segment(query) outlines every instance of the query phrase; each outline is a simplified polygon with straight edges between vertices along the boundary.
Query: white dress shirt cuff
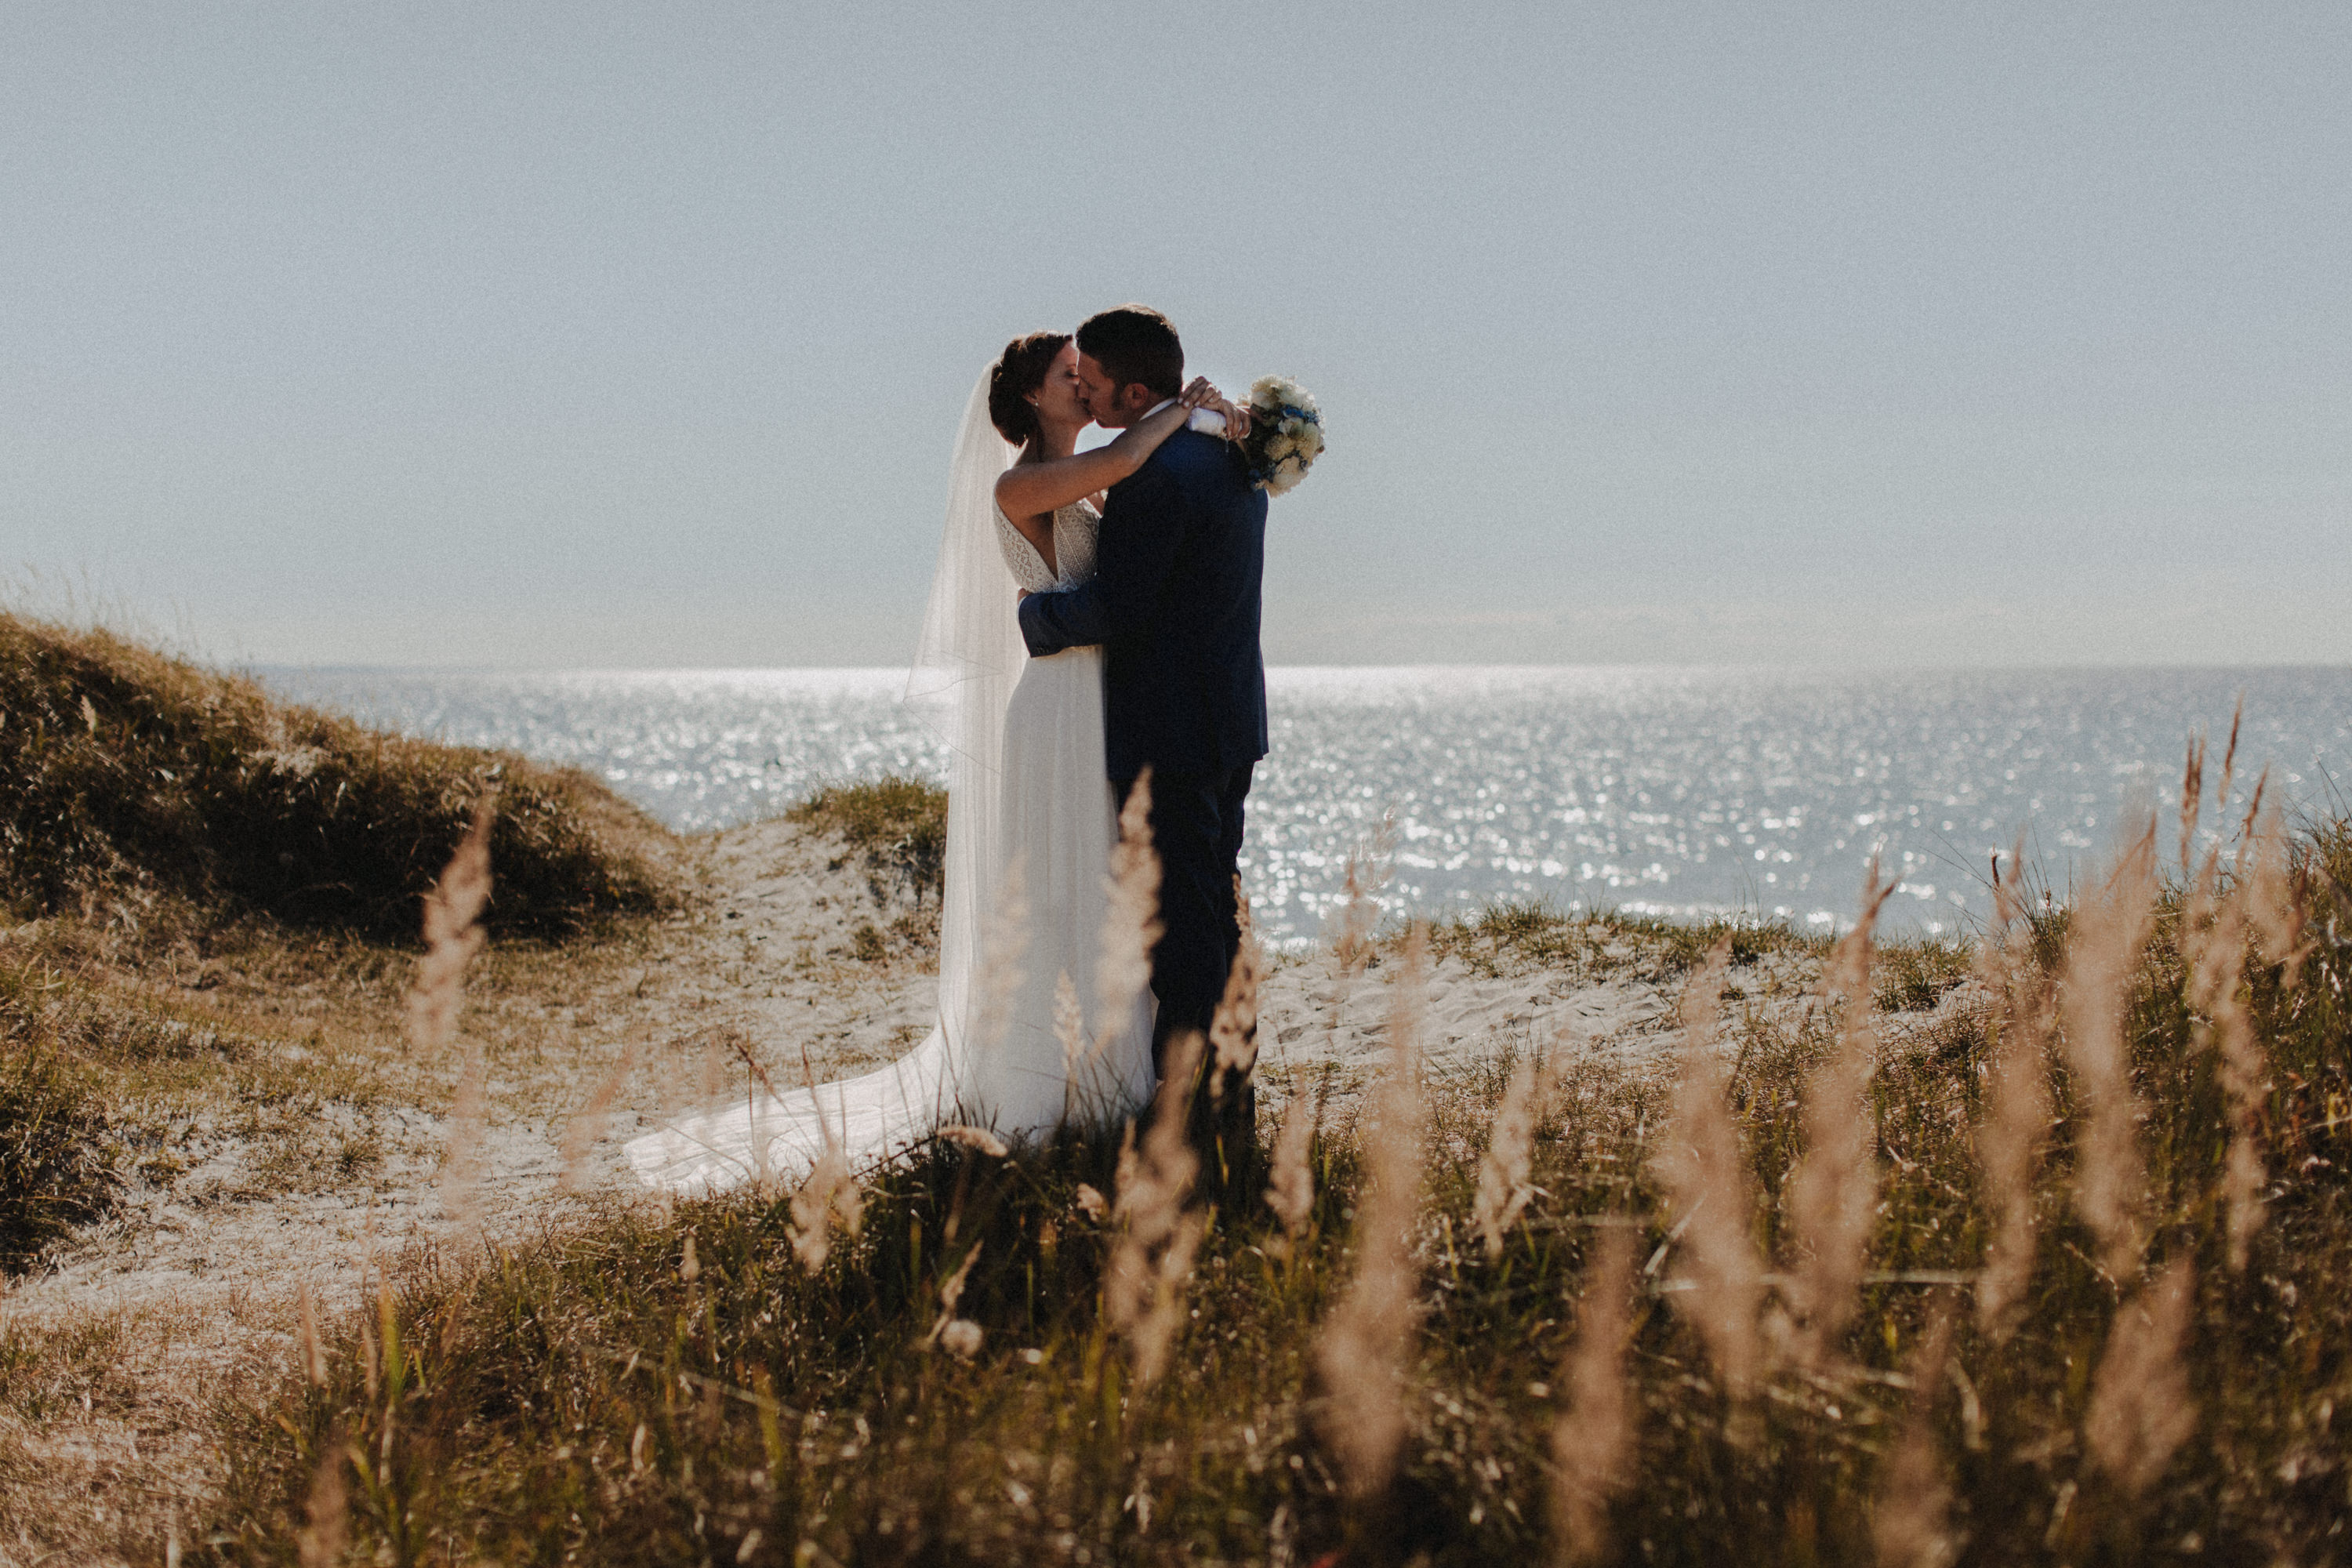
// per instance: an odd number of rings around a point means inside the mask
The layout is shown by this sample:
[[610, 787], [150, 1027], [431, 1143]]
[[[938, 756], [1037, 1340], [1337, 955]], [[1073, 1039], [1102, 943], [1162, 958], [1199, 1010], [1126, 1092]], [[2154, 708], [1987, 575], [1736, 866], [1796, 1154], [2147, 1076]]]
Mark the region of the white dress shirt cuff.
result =
[[[1192, 430], [1222, 437], [1225, 433], [1225, 421], [1223, 415], [1212, 409], [1201, 408], [1192, 411], [1186, 423], [1186, 427]], [[1176, 398], [1165, 398], [1147, 411], [1142, 417], [1147, 419], [1177, 402]]]

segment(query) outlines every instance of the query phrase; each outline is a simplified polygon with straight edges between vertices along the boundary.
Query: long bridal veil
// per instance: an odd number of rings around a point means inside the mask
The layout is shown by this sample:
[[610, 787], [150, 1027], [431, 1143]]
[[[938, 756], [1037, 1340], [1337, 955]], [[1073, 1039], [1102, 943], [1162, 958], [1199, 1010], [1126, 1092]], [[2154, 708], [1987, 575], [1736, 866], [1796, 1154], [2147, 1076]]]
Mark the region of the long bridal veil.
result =
[[1001, 767], [1008, 702], [1028, 656], [1017, 621], [1017, 605], [994, 524], [994, 485], [1017, 456], [995, 430], [988, 412], [989, 372], [983, 371], [968, 401], [952, 460], [945, 529], [904, 700], [949, 745], [949, 804], [940, 925], [938, 1020], [933, 1037], [943, 1041], [958, 1089], [969, 1090], [982, 1000], [974, 993], [983, 921], [998, 906], [997, 876], [1005, 860]]
[[899, 1060], [859, 1077], [775, 1095], [762, 1092], [716, 1111], [683, 1118], [626, 1145], [628, 1163], [649, 1187], [691, 1195], [756, 1178], [798, 1176], [831, 1145], [859, 1168], [919, 1142], [974, 1099], [982, 998], [976, 992], [984, 917], [998, 908], [997, 873], [1004, 859], [1000, 763], [1008, 700], [1026, 658], [1013, 594], [995, 534], [993, 486], [1015, 457], [988, 418], [988, 374], [984, 372], [967, 404], [952, 458], [945, 529], [905, 700], [949, 744], [949, 798], [936, 1023], [924, 1042]]

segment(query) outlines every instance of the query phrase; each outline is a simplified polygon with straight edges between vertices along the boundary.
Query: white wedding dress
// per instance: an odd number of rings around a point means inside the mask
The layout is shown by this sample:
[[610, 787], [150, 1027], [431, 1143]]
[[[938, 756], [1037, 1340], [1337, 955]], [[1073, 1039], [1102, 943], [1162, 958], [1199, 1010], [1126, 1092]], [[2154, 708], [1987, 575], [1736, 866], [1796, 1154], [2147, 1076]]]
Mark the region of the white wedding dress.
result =
[[1014, 456], [987, 421], [985, 375], [969, 403], [952, 468], [948, 524], [907, 697], [950, 741], [950, 799], [937, 1019], [929, 1037], [903, 1058], [859, 1077], [742, 1101], [676, 1120], [625, 1146], [628, 1165], [648, 1187], [686, 1196], [719, 1191], [751, 1179], [796, 1181], [834, 1144], [858, 1171], [889, 1160], [946, 1124], [982, 1125], [1009, 1141], [1045, 1135], [1066, 1121], [1109, 1125], [1144, 1107], [1154, 1089], [1150, 992], [1106, 995], [1098, 981], [1117, 814], [1105, 766], [1100, 649], [1086, 647], [1030, 659], [1018, 632], [1015, 591], [1072, 587], [1093, 575], [1099, 516], [1081, 502], [1055, 513], [1055, 570], [993, 505], [993, 484]]

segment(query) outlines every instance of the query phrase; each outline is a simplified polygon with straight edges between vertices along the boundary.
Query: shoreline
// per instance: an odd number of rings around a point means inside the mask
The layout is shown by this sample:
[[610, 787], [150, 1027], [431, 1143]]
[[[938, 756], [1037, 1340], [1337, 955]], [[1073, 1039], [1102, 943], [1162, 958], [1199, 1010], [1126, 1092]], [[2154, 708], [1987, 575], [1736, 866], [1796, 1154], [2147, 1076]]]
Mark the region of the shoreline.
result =
[[[2101, 671], [1952, 682], [1940, 674], [1841, 674], [1833, 689], [1686, 673], [1594, 691], [1518, 670], [1490, 690], [1475, 670], [1453, 696], [1427, 689], [1443, 672], [1411, 669], [1392, 690], [1379, 669], [1318, 673], [1296, 692], [1275, 672], [1273, 749], [1252, 794], [1248, 869], [1270, 940], [1311, 948], [1327, 910], [1345, 900], [1340, 868], [1391, 809], [1399, 832], [1395, 897], [1434, 919], [1468, 918], [1505, 900], [1685, 919], [1752, 915], [1844, 931], [1869, 856], [1879, 852], [1905, 886], [1885, 916], [1888, 930], [1954, 936], [1988, 915], [1988, 859], [2024, 845], [2059, 886], [2097, 856], [2134, 789], [2168, 798], [2185, 733], [2202, 725], [2221, 742], [2242, 688], [2247, 697], [2241, 794], [2273, 760], [2272, 791], [2324, 805], [2324, 774], [2352, 768], [2352, 679], [2322, 673]], [[377, 722], [538, 753], [585, 768], [677, 830], [701, 831], [769, 815], [827, 784], [891, 773], [931, 778], [941, 765], [938, 740], [897, 702], [898, 674], [848, 671], [865, 685], [844, 694], [845, 671], [581, 675], [372, 676], [286, 687], [297, 695], [367, 712]]]

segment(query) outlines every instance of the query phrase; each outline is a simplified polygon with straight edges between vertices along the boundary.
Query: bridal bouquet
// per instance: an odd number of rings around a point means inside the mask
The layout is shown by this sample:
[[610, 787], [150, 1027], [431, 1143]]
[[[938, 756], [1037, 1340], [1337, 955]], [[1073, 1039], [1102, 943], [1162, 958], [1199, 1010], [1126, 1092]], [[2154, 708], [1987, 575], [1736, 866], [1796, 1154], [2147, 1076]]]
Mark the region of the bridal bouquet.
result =
[[1250, 431], [1241, 447], [1250, 465], [1252, 481], [1273, 497], [1285, 494], [1301, 480], [1325, 447], [1322, 417], [1313, 396], [1296, 382], [1285, 377], [1266, 376], [1253, 384], [1249, 395]]

